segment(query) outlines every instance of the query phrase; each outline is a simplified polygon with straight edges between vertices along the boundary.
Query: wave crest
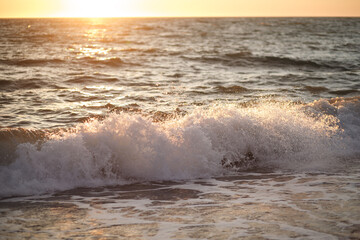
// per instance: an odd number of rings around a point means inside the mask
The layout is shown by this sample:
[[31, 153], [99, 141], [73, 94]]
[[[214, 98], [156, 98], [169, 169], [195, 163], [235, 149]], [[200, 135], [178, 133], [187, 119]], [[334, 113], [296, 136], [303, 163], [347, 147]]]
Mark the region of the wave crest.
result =
[[271, 168], [286, 170], [307, 171], [335, 169], [353, 154], [358, 154], [360, 126], [359, 98], [344, 99], [340, 98], [329, 101], [321, 100], [305, 105], [301, 104], [274, 102], [264, 102], [245, 106], [235, 105], [216, 105], [206, 108], [198, 108], [191, 113], [163, 121], [153, 121], [148, 117], [133, 113], [112, 114], [102, 120], [93, 120], [79, 125], [71, 130], [58, 132], [48, 132], [41, 142], [34, 143], [26, 142], [16, 146], [16, 159], [10, 164], [0, 167], [0, 196], [41, 193], [48, 191], [61, 190], [83, 186], [94, 186], [110, 184], [118, 184], [130, 179], [143, 180], [170, 180], [198, 178], [216, 176], [234, 170], [246, 170], [254, 168]]

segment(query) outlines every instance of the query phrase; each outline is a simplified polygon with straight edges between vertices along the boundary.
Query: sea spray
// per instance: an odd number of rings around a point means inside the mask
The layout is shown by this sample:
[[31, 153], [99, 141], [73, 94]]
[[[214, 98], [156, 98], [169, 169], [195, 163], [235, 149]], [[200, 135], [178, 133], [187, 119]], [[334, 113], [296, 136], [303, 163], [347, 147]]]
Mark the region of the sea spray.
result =
[[[222, 175], [230, 171], [237, 171], [267, 168], [278, 170], [303, 171], [319, 171], [336, 169], [344, 159], [352, 154], [359, 154], [357, 148], [359, 141], [357, 135], [350, 131], [358, 131], [357, 112], [350, 107], [359, 103], [353, 99], [349, 104], [343, 99], [338, 101], [326, 102], [316, 102], [306, 105], [287, 102], [276, 102], [266, 101], [245, 106], [234, 104], [218, 104], [208, 107], [199, 107], [192, 112], [169, 120], [153, 122], [149, 116], [127, 113], [111, 114], [103, 120], [94, 119], [78, 125], [74, 129], [58, 132], [50, 131], [47, 137], [36, 143], [22, 143], [17, 146], [15, 159], [9, 164], [0, 167], [0, 196], [31, 194], [82, 187], [102, 186], [112, 184], [121, 184], [129, 180], [141, 181], [156, 180], [173, 180], [203, 178]], [[345, 112], [345, 105], [347, 110], [354, 113]]]

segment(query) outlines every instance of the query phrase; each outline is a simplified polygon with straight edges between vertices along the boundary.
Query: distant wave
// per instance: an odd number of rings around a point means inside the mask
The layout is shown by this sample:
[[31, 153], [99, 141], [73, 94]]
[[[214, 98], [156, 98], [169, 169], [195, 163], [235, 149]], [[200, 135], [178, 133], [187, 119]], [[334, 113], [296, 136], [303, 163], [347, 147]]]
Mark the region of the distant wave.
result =
[[116, 67], [120, 67], [132, 65], [139, 65], [137, 64], [131, 63], [123, 61], [122, 59], [118, 57], [106, 58], [105, 59], [90, 57], [83, 57], [78, 59], [77, 60], [77, 61], [84, 64], [88, 64], [96, 66], [101, 66]]
[[88, 64], [98, 66], [102, 66], [117, 67], [133, 65], [139, 65], [133, 63], [125, 62], [120, 58], [117, 57], [101, 59], [102, 58], [87, 57], [84, 57], [76, 59], [69, 61], [55, 58], [53, 59], [0, 59], [0, 65], [18, 66], [25, 67], [31, 67], [49, 65], [73, 64], [77, 64], [79, 63], [84, 64]]
[[332, 171], [345, 166], [347, 161], [360, 158], [360, 97], [327, 99], [323, 99], [307, 104], [298, 104], [290, 102], [267, 101], [227, 105], [222, 104], [204, 108], [200, 107], [189, 113], [182, 113], [171, 116], [158, 112], [154, 122], [151, 117], [135, 112], [112, 114], [103, 119], [94, 119], [81, 124], [72, 129], [32, 131], [23, 129], [3, 129], [0, 133], [1, 142], [0, 196], [8, 196], [34, 194], [85, 186], [97, 186], [111, 184], [120, 184], [129, 179], [142, 180], [166, 180], [189, 179], [216, 176], [235, 170], [248, 170], [265, 167], [280, 170], [303, 171]]
[[216, 87], [216, 92], [221, 93], [225, 93], [229, 94], [234, 93], [240, 93], [247, 92], [248, 90], [247, 88], [235, 85], [233, 86], [228, 87], [220, 86]]
[[12, 81], [8, 80], [0, 80], [0, 88], [5, 87], [12, 84]]
[[305, 86], [302, 90], [310, 92], [315, 94], [317, 93], [326, 92], [324, 91], [329, 91], [329, 89], [325, 87], [319, 86]]
[[138, 30], [147, 31], [156, 30], [160, 28], [159, 26], [153, 26], [141, 25], [134, 28], [134, 29]]
[[359, 90], [357, 89], [342, 89], [344, 90], [339, 90], [331, 91], [328, 93], [335, 94], [341, 96], [342, 96], [354, 93], [359, 93]]
[[184, 57], [184, 58], [197, 61], [201, 61], [207, 63], [220, 63], [225, 65], [234, 66], [239, 66], [248, 67], [255, 66], [276, 67], [280, 68], [285, 67], [295, 67], [300, 68], [333, 70], [342, 71], [347, 71], [352, 69], [357, 66], [344, 66], [340, 63], [336, 62], [324, 62], [313, 60], [308, 60], [277, 56], [260, 56], [254, 55], [250, 52], [244, 51], [246, 52], [241, 52], [229, 53], [222, 55], [213, 55], [198, 57]]
[[107, 83], [115, 82], [119, 81], [119, 79], [115, 77], [103, 77], [85, 76], [82, 76], [78, 77], [72, 78], [68, 80], [66, 80], [66, 82], [71, 83], [79, 83], [77, 84], [85, 83], [90, 84], [88, 83], [95, 82], [93, 83], [102, 82], [109, 82]]
[[60, 40], [59, 36], [55, 34], [47, 33], [43, 33], [45, 34], [31, 34], [30, 38], [29, 36], [29, 41], [37, 43], [50, 42], [56, 41]]
[[8, 65], [19, 66], [28, 67], [37, 66], [41, 66], [49, 64], [62, 64], [66, 62], [66, 61], [60, 59], [56, 59], [57, 58], [53, 59], [0, 59], [0, 65]]
[[194, 90], [187, 92], [195, 96], [200, 95], [222, 94], [239, 94], [251, 91], [247, 88], [238, 85], [226, 86], [221, 86], [221, 85], [212, 88], [212, 91], [206, 90]]
[[0, 89], [4, 89], [10, 91], [21, 89], [23, 90], [26, 89], [37, 89], [44, 88], [45, 86], [57, 89], [60, 88], [60, 87], [53, 83], [49, 82], [45, 82], [44, 80], [37, 78], [28, 78], [30, 79], [12, 80], [0, 80]]
[[163, 52], [163, 50], [156, 48], [144, 48], [146, 49], [142, 48], [125, 48], [120, 50], [123, 52], [136, 52], [152, 54], [159, 53]]
[[125, 64], [123, 60], [119, 58], [114, 58], [100, 59], [92, 57], [83, 57], [78, 59], [78, 61], [85, 63], [88, 63], [94, 65], [102, 65], [109, 66], [113, 67], [122, 66]]

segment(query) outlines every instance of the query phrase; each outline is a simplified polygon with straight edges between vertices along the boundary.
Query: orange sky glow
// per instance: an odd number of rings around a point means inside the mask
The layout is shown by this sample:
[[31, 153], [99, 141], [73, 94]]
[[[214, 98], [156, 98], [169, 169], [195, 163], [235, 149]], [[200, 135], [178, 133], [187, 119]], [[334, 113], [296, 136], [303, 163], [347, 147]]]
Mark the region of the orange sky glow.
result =
[[256, 0], [0, 0], [0, 18], [9, 18], [18, 17], [22, 18], [33, 17], [201, 17], [212, 16], [216, 17], [245, 16], [347, 16], [360, 16], [360, 0]]

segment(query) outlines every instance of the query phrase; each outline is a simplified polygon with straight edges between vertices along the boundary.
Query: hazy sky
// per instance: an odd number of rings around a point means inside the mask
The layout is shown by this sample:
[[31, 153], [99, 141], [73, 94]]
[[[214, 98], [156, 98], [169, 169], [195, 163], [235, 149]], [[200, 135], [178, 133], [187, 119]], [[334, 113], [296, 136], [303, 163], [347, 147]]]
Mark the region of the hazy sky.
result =
[[0, 17], [4, 18], [13, 17], [115, 17], [138, 16], [360, 16], [360, 0], [0, 0]]

